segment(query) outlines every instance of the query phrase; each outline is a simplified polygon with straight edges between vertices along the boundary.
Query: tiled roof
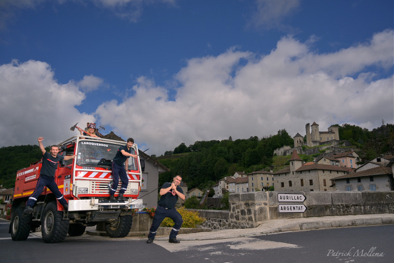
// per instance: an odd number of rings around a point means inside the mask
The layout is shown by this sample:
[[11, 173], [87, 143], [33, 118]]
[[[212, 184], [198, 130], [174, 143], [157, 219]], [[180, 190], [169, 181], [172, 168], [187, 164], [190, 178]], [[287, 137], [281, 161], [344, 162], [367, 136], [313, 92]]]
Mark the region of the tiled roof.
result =
[[240, 178], [236, 178], [235, 181], [236, 184], [244, 183], [248, 183], [248, 178], [246, 177], [238, 177]]
[[250, 175], [258, 174], [262, 174], [267, 175], [265, 174], [271, 175], [272, 173], [273, 172], [263, 171], [254, 171], [250, 173], [247, 174]]
[[312, 165], [316, 163], [313, 162], [308, 162], [303, 165]]
[[295, 160], [299, 161], [303, 161], [299, 156], [296, 150], [293, 150], [293, 152], [291, 156], [290, 161], [294, 161]]
[[240, 175], [245, 175], [245, 173], [243, 172], [235, 172], [238, 173]]
[[275, 174], [273, 175], [280, 174], [285, 174], [290, 173], [290, 167], [288, 166], [286, 167], [285, 167], [282, 169], [272, 174]]
[[331, 180], [345, 179], [349, 178], [362, 177], [372, 176], [383, 175], [392, 175], [392, 172], [391, 167], [375, 167], [373, 168], [359, 172], [356, 172], [334, 178]]
[[352, 156], [353, 151], [350, 151], [348, 152], [333, 154], [332, 157], [335, 158], [350, 157], [352, 157], [354, 158], [353, 154]]
[[294, 137], [294, 138], [299, 137], [304, 137], [302, 136], [301, 136], [298, 132]]
[[312, 125], [312, 126], [317, 125], [318, 127], [318, 125], [315, 121]]
[[336, 171], [344, 171], [348, 172], [353, 169], [350, 169], [346, 167], [340, 167], [335, 165], [331, 165], [319, 164], [315, 163], [312, 165], [304, 165], [297, 169], [296, 172], [312, 170], [319, 170]]
[[386, 155], [384, 158], [388, 160], [393, 160], [394, 159], [394, 155]]

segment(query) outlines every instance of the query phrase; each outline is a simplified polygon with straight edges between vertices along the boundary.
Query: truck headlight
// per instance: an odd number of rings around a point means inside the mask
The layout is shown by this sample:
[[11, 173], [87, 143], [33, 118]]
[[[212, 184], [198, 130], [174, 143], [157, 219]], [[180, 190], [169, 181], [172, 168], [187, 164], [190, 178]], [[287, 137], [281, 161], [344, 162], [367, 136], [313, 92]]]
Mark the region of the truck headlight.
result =
[[87, 194], [88, 192], [88, 187], [78, 187], [78, 194]]

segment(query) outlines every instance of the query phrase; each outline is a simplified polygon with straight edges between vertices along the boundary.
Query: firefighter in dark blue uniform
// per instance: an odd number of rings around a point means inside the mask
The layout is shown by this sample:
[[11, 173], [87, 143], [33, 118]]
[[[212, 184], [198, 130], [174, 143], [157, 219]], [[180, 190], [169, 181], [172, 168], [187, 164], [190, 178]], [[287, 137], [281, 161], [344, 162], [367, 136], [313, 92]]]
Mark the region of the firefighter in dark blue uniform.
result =
[[[118, 201], [125, 201], [125, 198], [122, 196], [127, 189], [129, 179], [127, 175], [126, 171], [128, 164], [128, 157], [138, 158], [137, 154], [132, 154], [134, 151], [133, 147], [134, 143], [134, 138], [129, 138], [126, 145], [119, 148], [114, 159], [112, 163], [112, 175], [113, 183], [110, 189], [110, 201], [116, 201], [114, 195], [117, 189], [119, 181], [119, 176], [122, 182], [121, 188], [119, 192]], [[126, 170], [125, 167], [125, 161], [126, 163]]]
[[50, 154], [46, 151], [42, 143], [44, 137], [39, 137], [38, 140], [39, 146], [43, 154], [42, 165], [40, 172], [40, 176], [35, 189], [33, 193], [29, 198], [27, 202], [25, 207], [24, 214], [31, 214], [33, 211], [33, 207], [39, 196], [42, 192], [45, 186], [49, 188], [56, 197], [56, 198], [67, 211], [68, 207], [67, 202], [59, 190], [54, 177], [59, 164], [63, 159], [68, 160], [73, 158], [76, 156], [65, 156], [65, 157], [58, 155], [59, 147], [55, 145], [51, 146]]
[[147, 243], [152, 243], [155, 237], [156, 232], [162, 221], [167, 217], [171, 218], [175, 223], [175, 224], [170, 234], [169, 241], [171, 243], [180, 243], [180, 241], [176, 239], [176, 237], [182, 225], [183, 221], [182, 217], [176, 209], [175, 206], [178, 200], [178, 197], [185, 201], [185, 196], [181, 187], [179, 186], [182, 180], [182, 176], [178, 175], [173, 178], [173, 182], [168, 182], [164, 183], [160, 191], [161, 197], [159, 201], [148, 237]]

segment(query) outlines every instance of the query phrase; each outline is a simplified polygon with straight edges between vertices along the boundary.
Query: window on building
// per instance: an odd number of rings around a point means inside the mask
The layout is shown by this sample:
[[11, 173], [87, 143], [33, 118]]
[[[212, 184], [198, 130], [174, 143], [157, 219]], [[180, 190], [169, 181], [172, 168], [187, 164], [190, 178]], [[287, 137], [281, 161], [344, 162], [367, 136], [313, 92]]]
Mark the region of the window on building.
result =
[[272, 181], [274, 181], [274, 178], [272, 176]]
[[359, 176], [357, 179], [357, 182], [361, 182], [361, 178]]
[[362, 185], [358, 185], [357, 187], [358, 191], [363, 191], [363, 186]]
[[272, 186], [274, 186], [274, 183], [272, 183]]
[[313, 180], [309, 180], [310, 185], [313, 185]]
[[323, 186], [326, 186], [326, 179], [323, 179]]
[[269, 186], [269, 183], [267, 183], [267, 186]]
[[324, 191], [327, 191], [327, 189], [324, 189]]
[[252, 183], [252, 187], [254, 187], [254, 183]]
[[371, 182], [375, 180], [374, 179], [373, 176], [370, 176], [370, 180]]
[[312, 189], [310, 189], [310, 191], [315, 191]]
[[269, 177], [267, 177], [267, 182], [269, 179]]
[[251, 178], [252, 182], [254, 179], [253, 175]]
[[322, 141], [322, 137], [320, 137], [320, 141]]
[[346, 183], [350, 184], [348, 183], [350, 183], [350, 179], [346, 179]]
[[292, 171], [293, 176], [294, 175], [294, 171]]
[[263, 182], [261, 182], [261, 186], [263, 186]]
[[284, 187], [284, 182], [281, 182], [281, 187]]
[[344, 159], [342, 159], [343, 164], [344, 163]]
[[371, 191], [376, 191], [376, 185], [374, 184], [372, 184], [369, 186], [370, 190]]
[[352, 187], [350, 186], [346, 186], [346, 191], [351, 191]]
[[350, 164], [352, 164], [352, 159], [350, 159]]
[[300, 179], [301, 183], [301, 186], [304, 186], [304, 182], [303, 179]]

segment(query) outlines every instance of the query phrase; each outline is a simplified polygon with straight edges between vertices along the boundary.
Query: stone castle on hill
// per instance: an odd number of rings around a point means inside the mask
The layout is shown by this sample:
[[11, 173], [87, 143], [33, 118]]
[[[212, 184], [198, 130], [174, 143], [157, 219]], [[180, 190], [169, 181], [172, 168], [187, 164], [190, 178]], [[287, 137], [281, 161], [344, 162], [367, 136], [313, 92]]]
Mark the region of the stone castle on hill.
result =
[[309, 147], [313, 147], [322, 145], [334, 146], [338, 145], [340, 140], [339, 135], [339, 130], [338, 126], [331, 125], [328, 129], [328, 131], [319, 131], [319, 126], [315, 121], [311, 126], [308, 122], [305, 126], [306, 134], [306, 142], [304, 142], [304, 137], [298, 133], [294, 137], [294, 148], [292, 148], [289, 146], [284, 146], [275, 150], [274, 151], [274, 156], [280, 156], [291, 155], [294, 149], [295, 150], [300, 154], [313, 154], [319, 152], [319, 146], [314, 149], [305, 149], [305, 146]]

